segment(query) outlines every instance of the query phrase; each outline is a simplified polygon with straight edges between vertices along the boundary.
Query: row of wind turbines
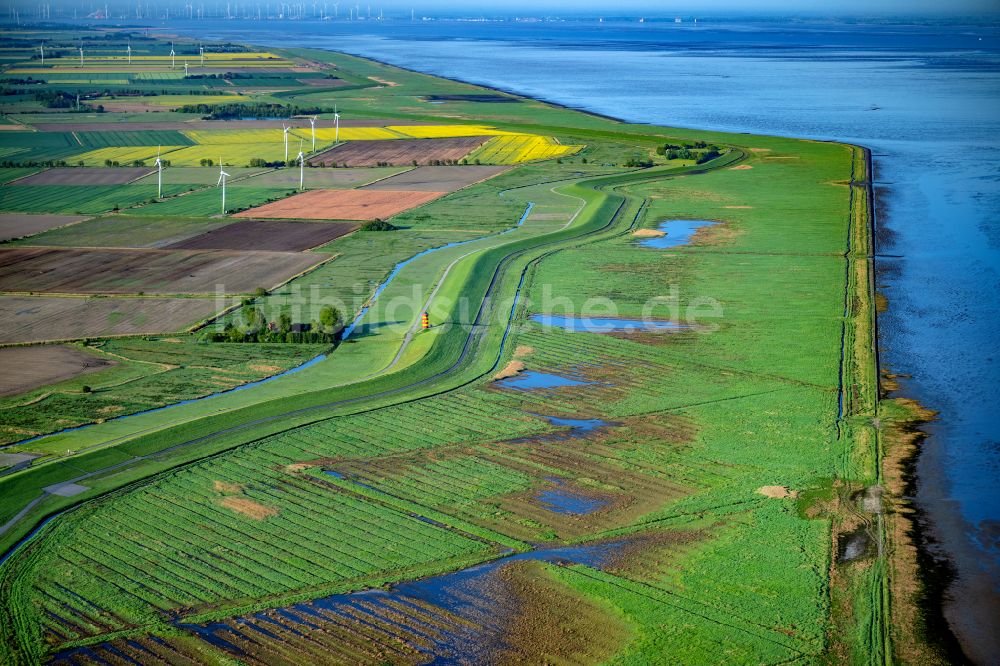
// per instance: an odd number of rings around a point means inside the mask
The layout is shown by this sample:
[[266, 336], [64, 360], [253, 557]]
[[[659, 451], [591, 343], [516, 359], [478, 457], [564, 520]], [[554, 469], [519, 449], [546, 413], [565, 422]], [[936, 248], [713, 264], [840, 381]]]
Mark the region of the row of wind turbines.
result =
[[[222, 214], [226, 215], [226, 181], [231, 175], [225, 171], [222, 157], [220, 156], [219, 164], [220, 168], [220, 174], [216, 186], [221, 188], [221, 206]], [[158, 188], [157, 199], [162, 198], [162, 184], [163, 162], [161, 158], [161, 148], [159, 145], [155, 162], [157, 170], [157, 180]], [[299, 191], [304, 190], [304, 153], [301, 138], [299, 151], [295, 159], [298, 163], [300, 170]], [[282, 124], [283, 132], [285, 156], [284, 162], [288, 163], [288, 135], [292, 127]], [[316, 139], [315, 128], [316, 117], [311, 117], [310, 122], [312, 133], [312, 148], [311, 152], [315, 152]], [[339, 144], [339, 125], [340, 115], [338, 111], [334, 113], [335, 126], [335, 144]]]
[[[176, 54], [173, 42], [171, 42], [171, 49], [169, 54], [171, 59], [171, 69], [176, 68]], [[44, 44], [39, 45], [40, 63], [43, 67], [45, 63], [45, 53]], [[128, 66], [132, 64], [132, 51], [130, 43], [127, 43], [126, 52]], [[200, 66], [204, 67], [205, 61], [205, 53], [204, 46], [199, 46]], [[84, 67], [84, 49], [82, 45], [78, 49], [79, 53], [80, 67]], [[184, 63], [185, 76], [187, 76], [189, 71], [189, 66], [187, 60]]]

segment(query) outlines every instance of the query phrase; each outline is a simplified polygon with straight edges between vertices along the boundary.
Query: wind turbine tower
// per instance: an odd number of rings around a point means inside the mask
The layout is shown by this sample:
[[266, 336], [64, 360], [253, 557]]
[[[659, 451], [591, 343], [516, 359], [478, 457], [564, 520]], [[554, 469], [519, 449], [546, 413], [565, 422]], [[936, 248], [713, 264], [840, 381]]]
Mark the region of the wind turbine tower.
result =
[[300, 149], [297, 156], [297, 160], [299, 161], [300, 169], [300, 184], [299, 189], [301, 192], [304, 188], [304, 155], [301, 146], [302, 142], [300, 138]]
[[222, 163], [222, 159], [220, 156], [220, 176], [216, 186], [221, 186], [222, 198], [222, 214], [225, 215], [226, 213], [225, 192], [226, 184], [226, 178], [231, 175], [224, 171]]
[[162, 161], [160, 155], [161, 146], [158, 146], [158, 150], [157, 155], [155, 162], [158, 172], [158, 193], [157, 197], [158, 199], [162, 197]]
[[312, 141], [312, 145], [311, 152], [315, 152], [316, 137], [315, 124], [317, 119], [314, 115], [314, 117], [310, 118], [311, 129]]
[[288, 158], [288, 134], [291, 128], [290, 126], [285, 126], [283, 123], [284, 154], [284, 160], [287, 164]]
[[171, 58], [171, 68], [172, 70], [175, 66], [175, 52], [173, 42], [171, 42], [171, 47], [170, 54], [169, 54]]

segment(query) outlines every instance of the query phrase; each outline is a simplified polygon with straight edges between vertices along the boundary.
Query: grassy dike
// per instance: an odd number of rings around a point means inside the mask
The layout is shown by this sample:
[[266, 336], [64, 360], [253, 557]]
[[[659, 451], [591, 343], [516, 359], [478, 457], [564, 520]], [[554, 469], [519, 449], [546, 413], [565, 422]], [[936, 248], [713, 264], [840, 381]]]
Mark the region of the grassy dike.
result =
[[[400, 498], [407, 510], [499, 544], [584, 542], [628, 534], [650, 539], [610, 569], [544, 566], [560, 589], [587, 599], [628, 629], [617, 648], [615, 663], [647, 663], [668, 654], [670, 662], [700, 663], [713, 658], [756, 663], [888, 663], [896, 652], [888, 618], [898, 613], [887, 556], [898, 551], [879, 500], [864, 502], [882, 482], [883, 438], [876, 363], [868, 166], [861, 149], [834, 144], [634, 126], [527, 101], [488, 109], [458, 103], [449, 112], [585, 142], [592, 156], [659, 144], [666, 137], [696, 138], [733, 145], [736, 150], [705, 167], [649, 170], [587, 179], [559, 190], [585, 202], [571, 227], [484, 248], [443, 282], [441, 297], [464, 294], [483, 306], [473, 314], [472, 334], [459, 326], [434, 331], [421, 340], [421, 356], [390, 373], [346, 386], [311, 388], [300, 379], [221, 406], [199, 407], [120, 432], [109, 426], [105, 442], [92, 451], [0, 480], [7, 515], [38, 495], [39, 488], [124, 459], [130, 463], [86, 479], [94, 490], [76, 498], [46, 498], [0, 544], [6, 549], [46, 516], [76, 505], [47, 526], [0, 570], [4, 663], [34, 662], [52, 648], [37, 607], [39, 591], [55, 590], [58, 550], [72, 555], [87, 524], [114, 525], [116, 506], [132, 511], [150, 498], [190, 492], [192, 504], [216, 501], [194, 483], [199, 478], [247, 479], [260, 484], [305, 482], [270, 471], [278, 460], [302, 460], [301, 439], [313, 437], [310, 451], [341, 461], [437, 450], [525, 468], [525, 454], [503, 448], [504, 439], [551, 432], [545, 422], [522, 422], [523, 410], [606, 418], [622, 425], [594, 445], [624, 478], [618, 491], [630, 493], [629, 480], [672, 485], [652, 500], [635, 494], [628, 509], [585, 528], [498, 521], [480, 497], [457, 481], [446, 490], [458, 499], [432, 507]], [[722, 302], [724, 314], [711, 334], [692, 331], [655, 338], [566, 333], [525, 322], [527, 315], [540, 313], [546, 287], [578, 308], [593, 296], [609, 296], [622, 316], [638, 316], [649, 299], [665, 293], [677, 284], [685, 304], [702, 295]], [[275, 578], [236, 583], [200, 608], [169, 598], [187, 616], [201, 620], [455, 568], [496, 556], [496, 551], [466, 544], [468, 550], [354, 579], [329, 578], [303, 590]], [[413, 94], [482, 90], [338, 54], [289, 51], [349, 67], [356, 77], [378, 76], [399, 82], [373, 101], [343, 102], [353, 112], [392, 118], [433, 118], [413, 111]], [[598, 386], [525, 400], [489, 388], [489, 377], [525, 347], [529, 369], [582, 374]], [[157, 610], [111, 590], [98, 600], [114, 619], [55, 646], [96, 644], [116, 636], [176, 632]], [[673, 217], [719, 220], [690, 247], [665, 252], [637, 248], [630, 232]], [[477, 406], [482, 434], [462, 434], [447, 420], [456, 400]], [[426, 418], [440, 419], [442, 434], [423, 430], [418, 440], [384, 430], [389, 419], [421, 429]], [[138, 553], [128, 550], [108, 552], [101, 575], [128, 586], [120, 564]], [[860, 558], [838, 562], [844, 540], [861, 530], [872, 540]], [[344, 432], [371, 433], [372, 451], [348, 454]], [[186, 589], [180, 573], [164, 565], [161, 581]], [[757, 492], [763, 486], [787, 487], [793, 495], [772, 499]], [[245, 524], [241, 528], [267, 542], [266, 525]], [[163, 557], [182, 542], [147, 545]], [[592, 469], [579, 477], [616, 487]], [[238, 594], [264, 587], [251, 604]], [[565, 170], [553, 167], [552, 181], [566, 180]], [[539, 478], [553, 468], [535, 461]], [[99, 570], [80, 559], [80, 573]], [[142, 534], [154, 528], [137, 518]]]

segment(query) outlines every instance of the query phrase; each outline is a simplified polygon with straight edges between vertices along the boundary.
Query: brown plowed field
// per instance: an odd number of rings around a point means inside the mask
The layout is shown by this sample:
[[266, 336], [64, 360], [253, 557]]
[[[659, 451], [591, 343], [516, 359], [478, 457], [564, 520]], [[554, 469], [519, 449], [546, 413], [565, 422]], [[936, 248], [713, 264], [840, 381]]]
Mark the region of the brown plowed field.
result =
[[150, 334], [180, 331], [214, 314], [229, 303], [217, 304], [215, 298], [116, 298], [112, 297], [92, 298], [28, 296], [0, 296], [0, 343], [25, 342], [132, 334]]
[[424, 191], [437, 192], [451, 192], [500, 174], [509, 168], [504, 166], [467, 166], [423, 166], [379, 181], [366, 186], [362, 189], [377, 190]]
[[83, 220], [88, 219], [88, 216], [61, 215], [46, 215], [12, 214], [0, 214], [0, 241], [24, 237]]
[[357, 225], [350, 223], [306, 222], [267, 220], [245, 220], [221, 227], [168, 246], [172, 249], [210, 249], [276, 251], [300, 251], [319, 246], [346, 234], [355, 229]]
[[46, 170], [11, 183], [12, 186], [31, 185], [112, 185], [129, 183], [146, 175], [153, 173], [150, 168], [136, 167], [124, 168], [55, 168]]
[[350, 166], [376, 166], [380, 164], [398, 165], [427, 164], [432, 160], [459, 160], [493, 137], [450, 137], [448, 138], [414, 139], [399, 139], [352, 141], [328, 150], [309, 159], [310, 163], [326, 165], [333, 163]]
[[447, 192], [433, 192], [378, 190], [311, 190], [237, 214], [233, 217], [258, 218], [357, 220], [385, 219], [443, 196]]
[[0, 396], [15, 395], [38, 387], [72, 378], [78, 375], [93, 372], [112, 365], [112, 362], [81, 350], [64, 346], [31, 346], [0, 349], [0, 366], [5, 370], [0, 376]]
[[219, 284], [229, 293], [247, 293], [259, 287], [271, 287], [322, 261], [327, 256], [311, 253], [203, 251], [190, 250], [39, 248], [0, 249], [0, 292], [32, 292], [125, 294], [141, 292], [159, 294], [214, 293]]

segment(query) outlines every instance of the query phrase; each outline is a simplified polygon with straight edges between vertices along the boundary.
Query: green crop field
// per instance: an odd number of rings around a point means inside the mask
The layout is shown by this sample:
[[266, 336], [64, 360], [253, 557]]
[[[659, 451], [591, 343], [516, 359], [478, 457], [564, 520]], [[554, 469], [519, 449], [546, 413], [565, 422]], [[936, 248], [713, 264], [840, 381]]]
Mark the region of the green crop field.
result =
[[162, 130], [158, 131], [113, 131], [91, 132], [75, 132], [74, 134], [82, 146], [95, 148], [110, 147], [141, 146], [147, 147], [158, 146], [178, 146], [193, 145], [194, 143], [181, 132], [170, 130]]
[[[253, 103], [331, 107], [373, 126], [342, 129], [341, 140], [497, 134], [466, 159], [512, 168], [310, 251], [329, 260], [268, 290], [265, 285], [200, 330], [173, 337], [151, 334], [80, 341], [113, 365], [0, 398], [0, 441], [33, 458], [0, 478], [0, 653], [1, 663], [408, 663], [465, 658], [476, 645], [475, 663], [888, 663], [901, 643], [920, 641], [920, 628], [892, 624], [889, 605], [909, 603], [887, 573], [907, 551], [903, 530], [860, 508], [856, 498], [878, 483], [890, 423], [904, 421], [904, 405], [880, 400], [874, 358], [869, 169], [863, 149], [840, 144], [628, 124], [453, 82], [338, 53], [290, 48], [270, 54], [233, 44], [212, 55], [212, 68], [238, 67], [232, 91], [273, 86], [285, 92], [250, 97], [189, 94], [220, 79], [179, 79], [169, 68], [169, 43], [143, 34], [80, 29], [42, 33], [68, 49], [81, 34], [93, 39], [94, 61], [74, 72], [68, 56], [41, 65], [27, 46], [14, 44], [5, 76], [61, 81], [187, 82], [152, 96], [88, 99], [80, 113], [37, 113], [43, 99], [17, 83], [3, 106], [13, 120], [46, 130], [0, 132], [7, 181], [29, 173], [28, 161], [147, 162], [159, 145], [165, 161], [163, 198], [155, 202], [157, 174], [120, 186], [0, 185], [0, 211], [110, 214], [15, 241], [20, 246], [136, 248], [144, 253], [227, 225], [217, 182], [220, 158], [228, 174], [226, 214], [294, 194], [296, 171], [248, 165], [285, 159], [280, 124], [203, 121], [179, 131], [175, 122], [201, 116], [168, 111], [186, 104]], [[544, 323], [550, 315], [659, 320], [673, 330], [567, 330]], [[400, 169], [307, 169], [307, 186], [354, 188]], [[689, 242], [666, 250], [645, 245], [668, 220], [708, 220]], [[658, 154], [665, 143], [704, 141], [720, 148], [703, 165]], [[884, 545], [849, 562], [836, 557], [848, 536], [862, 528]], [[307, 337], [326, 325], [346, 325], [346, 339], [310, 344]], [[309, 144], [309, 128], [295, 130], [289, 154]], [[131, 39], [136, 57], [131, 68], [120, 59], [124, 39]], [[343, 80], [343, 88], [305, 85], [326, 75]], [[200, 45], [179, 38], [176, 48], [190, 59]], [[318, 150], [332, 143], [334, 130], [322, 128]], [[100, 102], [125, 104], [129, 111], [97, 110]], [[232, 391], [306, 363], [294, 373]], [[246, 251], [226, 249], [236, 270]], [[142, 123], [133, 133], [115, 124]]]
[[[38, 185], [6, 186], [0, 187], [0, 211], [9, 212], [82, 214], [102, 213], [126, 208], [155, 199], [157, 192], [157, 185], [128, 184], [124, 185]], [[165, 185], [163, 189], [164, 196], [181, 193], [189, 188], [179, 185]]]

